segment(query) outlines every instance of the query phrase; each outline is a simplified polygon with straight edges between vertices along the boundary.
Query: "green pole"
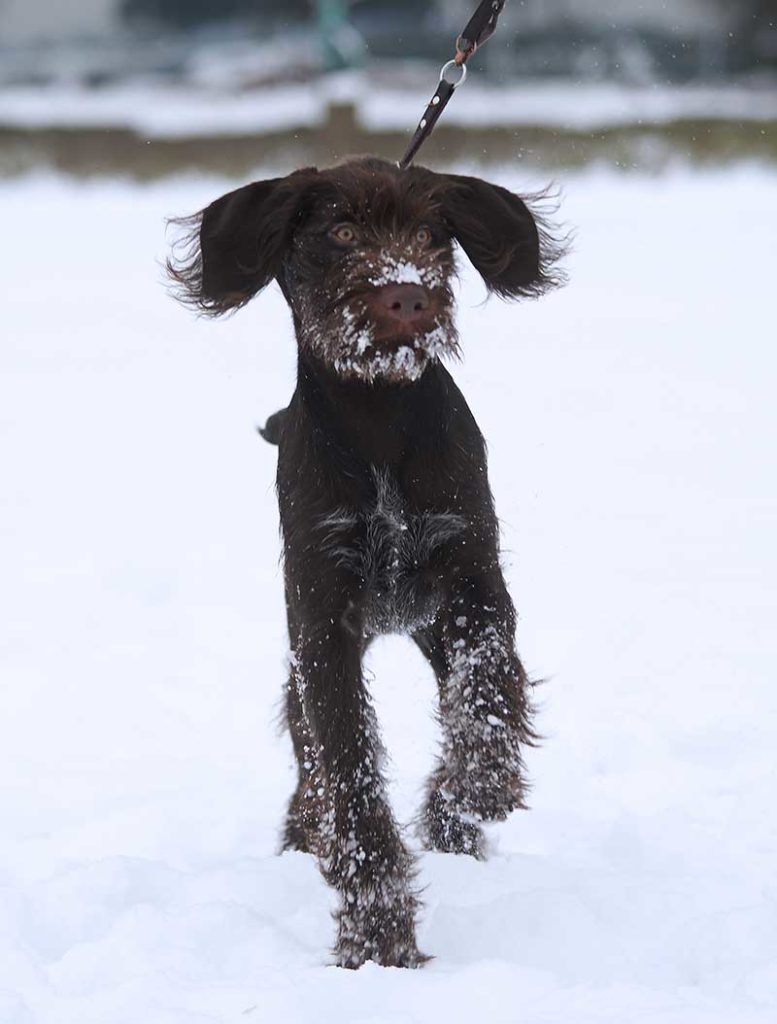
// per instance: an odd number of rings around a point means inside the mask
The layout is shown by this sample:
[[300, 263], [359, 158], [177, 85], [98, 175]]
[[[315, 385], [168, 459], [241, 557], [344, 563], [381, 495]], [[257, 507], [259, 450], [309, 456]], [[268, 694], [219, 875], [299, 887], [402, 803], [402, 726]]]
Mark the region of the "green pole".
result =
[[325, 71], [335, 71], [357, 66], [361, 63], [362, 49], [361, 41], [353, 27], [347, 21], [348, 0], [317, 0], [317, 23]]

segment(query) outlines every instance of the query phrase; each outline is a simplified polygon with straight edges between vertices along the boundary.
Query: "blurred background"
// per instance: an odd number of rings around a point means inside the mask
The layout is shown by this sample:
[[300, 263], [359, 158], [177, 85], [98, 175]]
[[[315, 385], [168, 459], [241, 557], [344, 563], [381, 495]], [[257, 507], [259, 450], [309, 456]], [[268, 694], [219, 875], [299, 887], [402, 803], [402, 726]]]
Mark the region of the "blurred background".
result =
[[[452, 54], [454, 40], [476, 4], [469, 0], [0, 0], [0, 174], [8, 176], [47, 166], [77, 175], [122, 174], [146, 179], [186, 170], [243, 175], [258, 165], [329, 161], [350, 153], [372, 151], [397, 159], [432, 90], [439, 65]], [[777, 112], [777, 0], [510, 0], [495, 36], [471, 63], [471, 79], [451, 105], [424, 157], [429, 161], [522, 162], [539, 167], [581, 165], [600, 160], [622, 168], [655, 169], [678, 157], [699, 163], [777, 157], [773, 129]]]

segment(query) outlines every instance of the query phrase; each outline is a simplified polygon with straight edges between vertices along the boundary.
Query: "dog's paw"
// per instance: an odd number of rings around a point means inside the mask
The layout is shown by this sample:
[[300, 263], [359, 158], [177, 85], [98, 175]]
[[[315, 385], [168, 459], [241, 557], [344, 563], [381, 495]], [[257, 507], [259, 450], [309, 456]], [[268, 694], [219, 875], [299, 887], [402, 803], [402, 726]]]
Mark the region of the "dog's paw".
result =
[[293, 851], [307, 853], [314, 853], [314, 848], [309, 839], [308, 835], [299, 825], [296, 821], [288, 820], [284, 828], [282, 834], [280, 852]]
[[502, 772], [494, 772], [483, 778], [470, 780], [455, 798], [456, 809], [462, 815], [470, 816], [479, 822], [502, 822], [515, 810], [525, 809], [525, 783], [520, 775], [512, 775]]
[[475, 766], [470, 765], [467, 770], [452, 772], [440, 782], [438, 791], [447, 808], [448, 813], [477, 822], [497, 822], [505, 820], [512, 811], [525, 808], [527, 785], [519, 762], [496, 761], [486, 762], [481, 759]]
[[362, 940], [355, 936], [338, 940], [335, 950], [335, 964], [340, 967], [353, 970], [360, 968], [366, 962], [371, 961], [381, 966], [413, 969], [422, 967], [433, 958], [419, 951], [413, 938], [398, 941], [390, 937], [383, 937], [380, 941]]
[[405, 899], [401, 898], [390, 906], [366, 902], [357, 898], [353, 902], [346, 900], [346, 907], [338, 915], [338, 937], [334, 952], [336, 965], [350, 969], [357, 969], [369, 960], [383, 966], [414, 968], [420, 967], [431, 958], [418, 950], [415, 934], [415, 917], [416, 898], [411, 894]]
[[440, 852], [468, 855], [480, 860], [486, 859], [487, 849], [485, 835], [475, 820], [466, 820], [452, 808], [451, 804], [440, 791], [436, 790], [432, 792], [418, 822], [418, 835], [425, 849]]

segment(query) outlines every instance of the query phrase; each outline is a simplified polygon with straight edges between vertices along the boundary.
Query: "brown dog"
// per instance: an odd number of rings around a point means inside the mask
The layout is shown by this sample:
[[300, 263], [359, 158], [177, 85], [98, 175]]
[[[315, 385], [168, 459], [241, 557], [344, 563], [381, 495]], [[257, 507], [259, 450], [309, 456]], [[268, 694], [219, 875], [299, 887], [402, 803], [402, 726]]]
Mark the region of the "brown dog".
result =
[[370, 958], [384, 965], [416, 966], [426, 959], [416, 946], [413, 865], [385, 796], [378, 731], [362, 672], [362, 658], [373, 636], [389, 632], [409, 633], [427, 658], [438, 680], [443, 744], [419, 820], [421, 838], [428, 849], [483, 855], [482, 821], [501, 820], [524, 803], [526, 786], [521, 749], [533, 740], [526, 676], [514, 648], [515, 613], [499, 565], [498, 527], [487, 477], [484, 440], [462, 396], [441, 361], [458, 353], [451, 288], [455, 242], [463, 248], [491, 291], [505, 298], [539, 295], [559, 281], [550, 271], [560, 252], [520, 197], [477, 178], [440, 174], [416, 166], [402, 171], [378, 159], [361, 159], [327, 170], [304, 169], [284, 178], [255, 182], [218, 199], [192, 220], [187, 255], [169, 266], [182, 298], [214, 316], [241, 307], [275, 278], [291, 308], [299, 351], [297, 386], [289, 407], [271, 418], [264, 435], [279, 445], [278, 492], [284, 541], [285, 587], [291, 650], [286, 714], [300, 773], [285, 825], [284, 847], [315, 853], [325, 877], [340, 892], [336, 962], [354, 968]]

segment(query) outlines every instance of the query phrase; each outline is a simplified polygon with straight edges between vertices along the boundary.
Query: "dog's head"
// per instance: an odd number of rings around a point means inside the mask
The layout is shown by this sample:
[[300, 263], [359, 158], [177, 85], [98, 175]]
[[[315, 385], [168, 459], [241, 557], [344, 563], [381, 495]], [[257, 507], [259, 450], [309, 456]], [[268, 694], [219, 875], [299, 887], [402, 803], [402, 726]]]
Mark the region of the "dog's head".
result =
[[559, 253], [523, 200], [506, 189], [472, 177], [436, 173], [418, 166], [402, 170], [382, 160], [367, 157], [321, 171], [310, 167], [284, 177], [251, 183], [220, 198], [189, 220], [183, 258], [169, 260], [168, 269], [182, 299], [207, 314], [218, 315], [240, 308], [276, 278], [293, 313], [299, 345], [345, 378], [407, 382], [418, 378], [431, 360], [458, 352], [451, 286], [454, 271], [454, 242], [461, 246], [491, 291], [506, 298], [540, 294], [559, 281], [550, 271]]

